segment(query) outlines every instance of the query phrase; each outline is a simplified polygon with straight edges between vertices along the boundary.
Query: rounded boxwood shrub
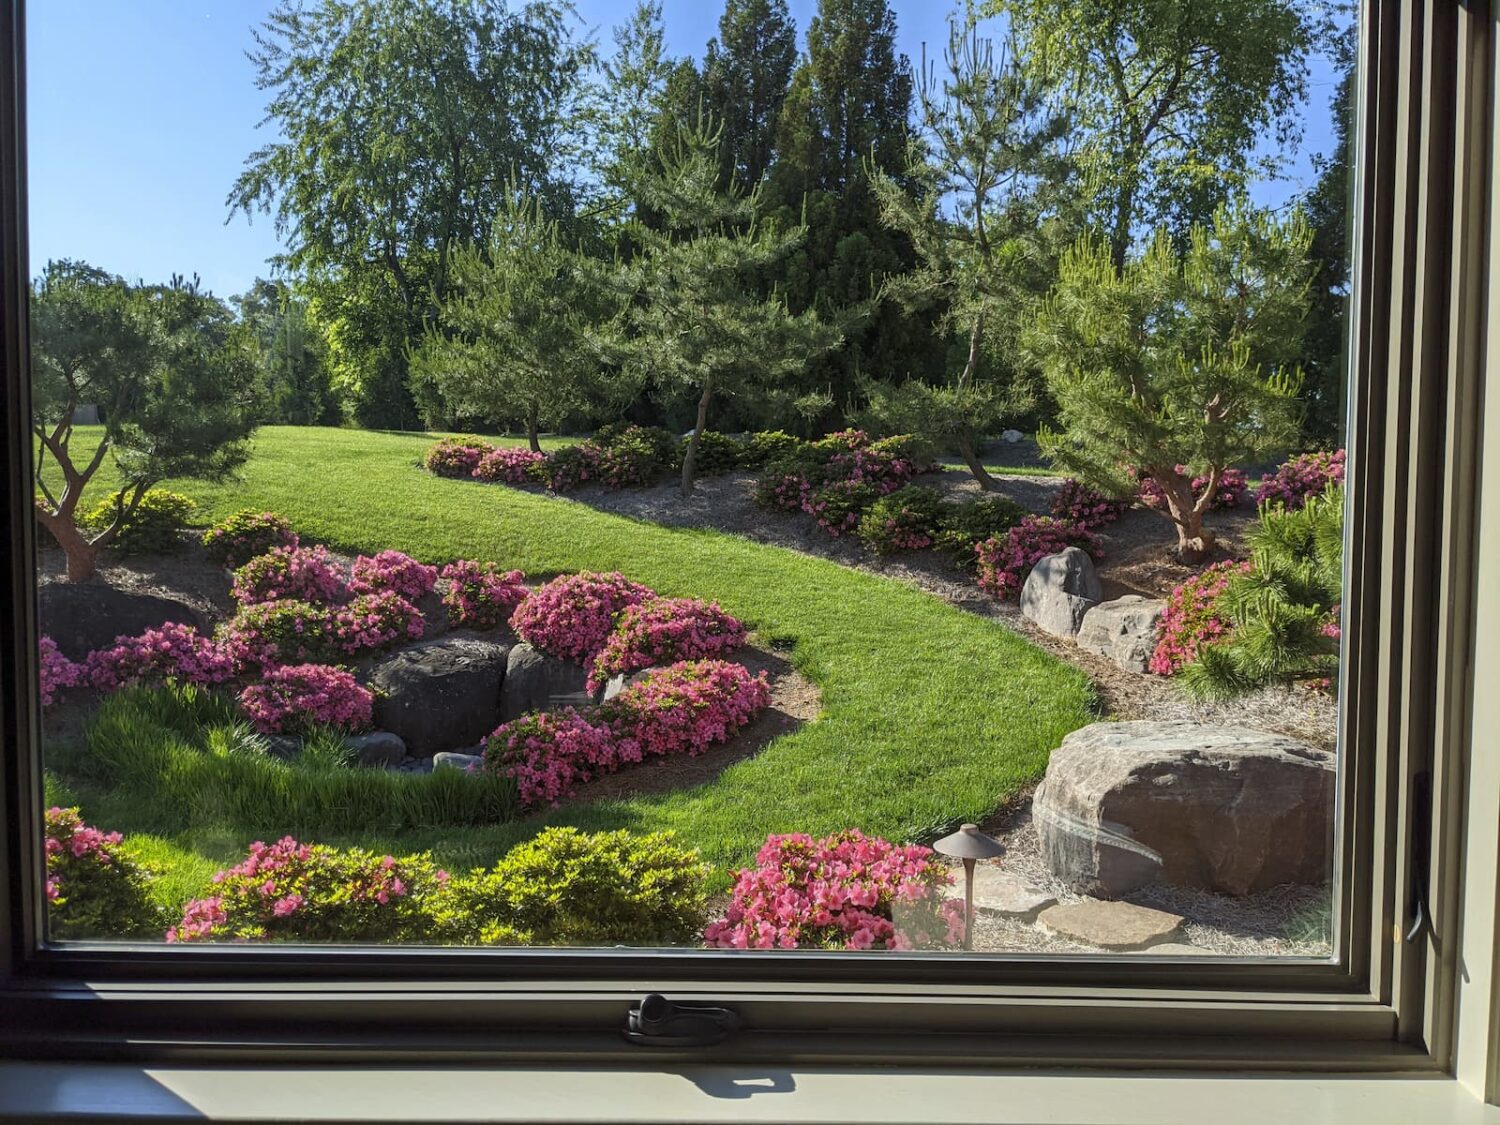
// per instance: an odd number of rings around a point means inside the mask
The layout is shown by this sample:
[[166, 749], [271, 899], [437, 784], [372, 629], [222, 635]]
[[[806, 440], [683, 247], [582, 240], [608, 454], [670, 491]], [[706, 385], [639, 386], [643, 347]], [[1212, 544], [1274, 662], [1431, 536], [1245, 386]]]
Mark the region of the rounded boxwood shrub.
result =
[[166, 920], [149, 895], [150, 874], [124, 853], [119, 832], [105, 832], [84, 823], [77, 808], [53, 807], [44, 816], [48, 938], [56, 940], [112, 939], [158, 937]]
[[[189, 497], [163, 489], [149, 489], [142, 496], [140, 502], [117, 533], [110, 546], [121, 554], [166, 553], [181, 547], [181, 536], [196, 511], [197, 505]], [[116, 505], [112, 496], [94, 505], [80, 521], [84, 527], [94, 531], [104, 531], [115, 521]]]
[[906, 486], [879, 498], [865, 511], [858, 526], [858, 534], [862, 542], [878, 554], [885, 555], [905, 550], [918, 550], [933, 546], [943, 521], [947, 506], [937, 489], [918, 486]]
[[937, 546], [951, 553], [962, 564], [973, 565], [975, 561], [975, 549], [982, 541], [1002, 535], [1024, 519], [1028, 513], [1021, 505], [1005, 497], [993, 495], [985, 495], [950, 504], [944, 514], [937, 536]]
[[[706, 429], [701, 435], [695, 461], [695, 473], [706, 476], [720, 475], [733, 471], [741, 464], [742, 444], [727, 435]], [[680, 444], [679, 459], [686, 456], [689, 440], [684, 438]]]
[[749, 468], [760, 468], [779, 460], [795, 451], [803, 445], [802, 441], [796, 437], [783, 431], [761, 431], [752, 434], [742, 448], [740, 455], [741, 464]]
[[299, 538], [286, 520], [270, 511], [261, 512], [247, 509], [235, 513], [209, 529], [202, 537], [202, 543], [210, 560], [222, 566], [233, 569], [277, 547], [291, 548], [299, 545]]

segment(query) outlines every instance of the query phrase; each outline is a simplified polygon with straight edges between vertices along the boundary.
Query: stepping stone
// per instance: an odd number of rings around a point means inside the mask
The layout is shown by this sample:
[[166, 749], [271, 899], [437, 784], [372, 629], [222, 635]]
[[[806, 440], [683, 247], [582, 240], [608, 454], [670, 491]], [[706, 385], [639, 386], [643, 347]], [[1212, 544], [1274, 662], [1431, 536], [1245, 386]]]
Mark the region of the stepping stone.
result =
[[1088, 900], [1076, 904], [1052, 906], [1042, 912], [1038, 920], [1043, 928], [1059, 936], [1109, 950], [1137, 950], [1159, 945], [1178, 937], [1183, 920], [1180, 916], [1119, 901]]
[[[1040, 912], [1056, 903], [1056, 898], [1015, 875], [1008, 873], [993, 865], [976, 865], [974, 885], [974, 903], [976, 914], [1033, 922]], [[961, 869], [956, 872], [958, 886], [962, 888], [963, 876]]]

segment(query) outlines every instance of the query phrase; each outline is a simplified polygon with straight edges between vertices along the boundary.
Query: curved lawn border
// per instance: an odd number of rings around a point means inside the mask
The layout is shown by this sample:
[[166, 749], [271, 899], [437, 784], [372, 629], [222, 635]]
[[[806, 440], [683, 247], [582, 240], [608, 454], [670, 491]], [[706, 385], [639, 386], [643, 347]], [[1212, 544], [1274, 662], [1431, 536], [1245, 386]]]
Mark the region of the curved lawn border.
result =
[[747, 863], [768, 832], [801, 831], [820, 836], [849, 826], [892, 839], [925, 839], [960, 821], [977, 820], [1042, 773], [1049, 753], [1066, 733], [1093, 720], [1093, 694], [1085, 675], [1004, 628], [895, 581], [712, 530], [669, 528], [596, 511], [580, 503], [513, 489], [433, 477], [417, 466], [433, 435], [276, 426], [261, 430], [240, 483], [217, 487], [194, 482], [167, 482], [204, 505], [203, 516], [217, 519], [248, 506], [285, 515], [303, 536], [351, 552], [395, 548], [429, 563], [460, 557], [493, 560], [536, 577], [576, 570], [619, 570], [667, 595], [712, 599], [753, 626], [763, 642], [789, 650], [793, 665], [822, 688], [822, 716], [695, 789], [575, 807], [489, 829], [432, 829], [382, 839], [381, 846], [409, 851], [428, 847], [453, 859], [482, 862], [550, 822], [586, 828], [674, 829], [716, 865]]

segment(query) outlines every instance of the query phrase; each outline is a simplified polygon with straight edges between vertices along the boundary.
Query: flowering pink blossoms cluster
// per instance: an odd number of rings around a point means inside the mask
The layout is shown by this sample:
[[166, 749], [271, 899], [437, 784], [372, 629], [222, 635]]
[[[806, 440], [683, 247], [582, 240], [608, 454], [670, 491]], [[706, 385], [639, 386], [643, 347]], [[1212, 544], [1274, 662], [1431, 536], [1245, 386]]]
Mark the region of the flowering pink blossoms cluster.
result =
[[383, 648], [398, 641], [419, 639], [425, 633], [425, 620], [419, 610], [402, 596], [390, 589], [361, 595], [334, 611], [332, 626], [340, 648], [351, 655]]
[[169, 622], [134, 637], [119, 636], [113, 646], [91, 652], [83, 663], [89, 684], [102, 691], [110, 691], [133, 685], [159, 683], [169, 680], [206, 686], [222, 683], [234, 677], [238, 671], [236, 660], [225, 648], [188, 625]]
[[423, 462], [424, 467], [435, 475], [454, 478], [470, 478], [483, 458], [495, 450], [492, 445], [475, 440], [444, 438], [426, 451]]
[[626, 607], [590, 667], [588, 688], [597, 691], [610, 677], [678, 661], [715, 656], [734, 650], [744, 643], [746, 632], [744, 625], [717, 605], [690, 598], [653, 597]]
[[495, 564], [461, 560], [444, 567], [440, 576], [450, 584], [442, 597], [452, 624], [482, 629], [496, 628], [508, 623], [515, 609], [528, 594], [524, 574], [518, 570], [503, 571]]
[[269, 734], [303, 731], [311, 724], [322, 724], [352, 731], [368, 728], [372, 722], [373, 696], [351, 673], [335, 667], [309, 664], [277, 667], [266, 672], [261, 680], [244, 688], [239, 697], [240, 705], [257, 730]]
[[554, 804], [593, 777], [616, 770], [623, 764], [641, 760], [639, 745], [617, 738], [608, 726], [595, 722], [571, 707], [556, 711], [532, 713], [499, 726], [488, 738], [484, 755], [486, 767], [515, 779], [518, 798], [523, 807]]
[[554, 579], [527, 595], [511, 617], [511, 625], [523, 639], [543, 652], [585, 664], [603, 648], [614, 626], [615, 615], [632, 605], [654, 596], [650, 589], [617, 573], [580, 572]]
[[1100, 552], [1097, 538], [1086, 528], [1049, 517], [1030, 515], [1003, 534], [984, 541], [975, 547], [979, 587], [1001, 600], [1017, 597], [1032, 567], [1042, 558], [1070, 547], [1078, 547], [1097, 559]]
[[219, 627], [217, 639], [231, 659], [243, 670], [257, 666], [267, 668], [286, 663], [302, 663], [330, 658], [337, 648], [332, 609], [327, 606], [289, 599], [241, 606], [233, 618]]
[[39, 639], [39, 663], [40, 701], [44, 708], [52, 705], [62, 689], [77, 686], [85, 677], [84, 668], [63, 654], [50, 636], [42, 635]]
[[1345, 481], [1346, 459], [1345, 449], [1329, 452], [1308, 452], [1293, 458], [1282, 464], [1274, 475], [1264, 479], [1256, 495], [1256, 501], [1259, 506], [1279, 504], [1290, 510], [1303, 508], [1309, 497], [1320, 495], [1331, 485], [1343, 485]]
[[1115, 522], [1125, 510], [1126, 503], [1112, 499], [1076, 479], [1068, 478], [1052, 497], [1050, 509], [1054, 518], [1092, 530]]
[[326, 550], [322, 546], [307, 547], [276, 547], [250, 560], [235, 571], [232, 595], [240, 605], [256, 604], [285, 599], [330, 603], [342, 600], [347, 592], [345, 580]]
[[119, 832], [105, 832], [85, 824], [75, 809], [52, 807], [45, 814], [45, 840], [46, 874], [45, 893], [49, 904], [60, 905], [65, 899], [69, 869], [82, 862], [108, 868], [115, 862], [111, 849], [124, 840]]
[[1157, 642], [1148, 666], [1152, 674], [1171, 676], [1195, 659], [1201, 647], [1225, 636], [1231, 627], [1229, 621], [1217, 612], [1218, 603], [1235, 575], [1250, 572], [1250, 562], [1225, 561], [1214, 565], [1177, 586], [1168, 597], [1157, 627]]
[[385, 550], [372, 557], [359, 555], [352, 564], [349, 588], [355, 595], [391, 591], [411, 601], [417, 601], [434, 590], [439, 568], [422, 564], [404, 553], [393, 550]]
[[300, 539], [285, 519], [271, 512], [256, 512], [251, 509], [237, 512], [204, 533], [202, 542], [210, 559], [232, 569], [276, 547], [296, 547]]
[[472, 470], [473, 479], [485, 482], [500, 482], [512, 484], [523, 484], [534, 478], [535, 467], [546, 463], [547, 454], [517, 447], [501, 447], [484, 454]]
[[934, 946], [954, 946], [962, 941], [965, 927], [962, 902], [942, 896], [953, 880], [946, 866], [934, 861], [931, 849], [917, 845], [898, 845], [851, 830], [820, 839], [804, 834], [770, 835], [756, 857], [756, 866], [738, 871], [726, 916], [705, 928], [705, 943], [718, 948], [787, 949], [805, 948], [898, 950]]
[[[1226, 467], [1221, 472], [1209, 510], [1226, 510], [1240, 507], [1248, 490], [1248, 479], [1242, 470]], [[1166, 497], [1157, 482], [1151, 476], [1141, 476], [1139, 483], [1139, 500], [1144, 506], [1160, 511], [1167, 507]], [[1199, 495], [1209, 482], [1209, 474], [1198, 474], [1191, 479], [1191, 487], [1195, 495]], [[1187, 466], [1179, 465], [1174, 467], [1178, 474], [1187, 474]]]

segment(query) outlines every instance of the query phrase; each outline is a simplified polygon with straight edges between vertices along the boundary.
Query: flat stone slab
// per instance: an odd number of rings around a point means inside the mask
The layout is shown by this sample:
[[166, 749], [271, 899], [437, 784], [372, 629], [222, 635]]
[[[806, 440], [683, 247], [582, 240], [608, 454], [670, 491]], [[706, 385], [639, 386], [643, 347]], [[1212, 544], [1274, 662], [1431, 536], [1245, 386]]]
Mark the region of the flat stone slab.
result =
[[[993, 865], [976, 865], [974, 887], [974, 903], [976, 914], [1027, 921], [1033, 921], [1042, 911], [1056, 903], [1056, 897], [1013, 874], [1008, 873]], [[962, 886], [963, 873], [961, 868], [956, 870], [957, 886]]]
[[1168, 956], [1210, 956], [1212, 951], [1188, 944], [1176, 942], [1156, 945], [1145, 951], [1153, 955]]
[[1059, 936], [1109, 950], [1138, 950], [1158, 946], [1179, 936], [1183, 920], [1180, 916], [1119, 901], [1089, 900], [1079, 903], [1049, 907], [1040, 914], [1038, 921], [1043, 928]]

